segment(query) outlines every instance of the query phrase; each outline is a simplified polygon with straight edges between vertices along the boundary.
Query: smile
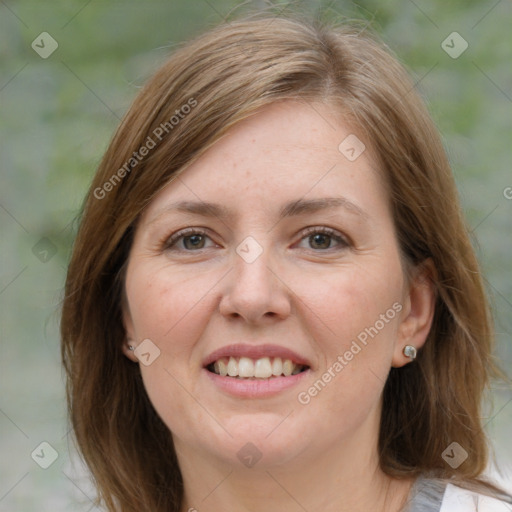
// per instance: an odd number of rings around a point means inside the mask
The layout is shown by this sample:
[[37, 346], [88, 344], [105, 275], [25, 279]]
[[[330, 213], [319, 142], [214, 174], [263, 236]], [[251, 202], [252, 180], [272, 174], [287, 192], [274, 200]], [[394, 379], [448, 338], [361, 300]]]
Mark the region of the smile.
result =
[[235, 357], [231, 356], [220, 358], [206, 367], [209, 371], [221, 376], [242, 379], [268, 379], [282, 376], [287, 377], [300, 373], [309, 368], [305, 365], [299, 364], [294, 362], [290, 359], [284, 359], [280, 357], [262, 357], [257, 359], [253, 359], [248, 357]]
[[240, 398], [269, 398], [298, 385], [311, 374], [313, 363], [304, 356], [292, 349], [274, 344], [258, 344], [254, 343], [236, 344], [230, 344], [213, 351], [202, 361], [203, 371], [203, 376], [207, 378], [210, 385], [224, 394]]

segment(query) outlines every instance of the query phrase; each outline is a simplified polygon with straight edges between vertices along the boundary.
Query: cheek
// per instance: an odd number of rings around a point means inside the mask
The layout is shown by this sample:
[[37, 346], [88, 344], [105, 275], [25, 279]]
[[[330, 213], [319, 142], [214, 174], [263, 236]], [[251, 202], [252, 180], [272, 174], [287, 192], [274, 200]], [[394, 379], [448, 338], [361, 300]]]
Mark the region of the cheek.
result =
[[[391, 364], [401, 304], [401, 284], [400, 273], [391, 278], [392, 268], [388, 269], [390, 276], [377, 281], [367, 267], [353, 267], [345, 274], [341, 272], [336, 277], [325, 281], [323, 287], [315, 287], [315, 293], [310, 295], [308, 306], [312, 309], [308, 313], [310, 332], [318, 346], [318, 350], [322, 357], [318, 371], [309, 386], [299, 390], [296, 399], [299, 410], [308, 417], [324, 440], [342, 433], [354, 432], [379, 405], [381, 395]], [[373, 416], [375, 422], [379, 416]]]
[[213, 276], [199, 272], [193, 275], [177, 271], [167, 265], [148, 262], [144, 264], [139, 264], [134, 272], [128, 275], [126, 287], [129, 300], [131, 317], [136, 335], [139, 340], [146, 338], [150, 339], [163, 349], [173, 351], [186, 349], [203, 330], [206, 322], [205, 307], [207, 300], [205, 296], [206, 291], [213, 287], [216, 281]]
[[[318, 415], [326, 407], [332, 408], [333, 416], [343, 422], [357, 422], [358, 412], [363, 416], [377, 403], [391, 366], [402, 304], [402, 276], [400, 264], [388, 258], [387, 265], [382, 265], [380, 260], [368, 258], [365, 264], [355, 265], [342, 269], [328, 279], [316, 283], [315, 287], [310, 288], [309, 299], [304, 301], [307, 305], [302, 314], [309, 317], [308, 327], [321, 355], [315, 388], [300, 390], [306, 394], [298, 398], [299, 403], [312, 402], [314, 408], [319, 406]], [[344, 413], [349, 409], [355, 413], [351, 420]]]
[[202, 335], [211, 313], [205, 309], [207, 305], [206, 291], [212, 288], [217, 280], [206, 274], [197, 273], [193, 276], [177, 272], [166, 264], [138, 260], [132, 272], [128, 272], [126, 287], [134, 330], [138, 341], [149, 339], [155, 343], [160, 351], [159, 355], [150, 366], [139, 364], [146, 391], [155, 409], [171, 431], [184, 439], [189, 435], [190, 425], [205, 423], [204, 412], [193, 397], [195, 393], [192, 385], [196, 380], [200, 370], [196, 360], [192, 359], [193, 348]]
[[349, 348], [351, 342], [361, 333], [361, 340], [366, 332], [377, 324], [378, 337], [386, 342], [378, 345], [387, 345], [392, 341], [398, 322], [397, 307], [392, 305], [402, 300], [402, 277], [399, 265], [387, 260], [388, 265], [382, 265], [381, 261], [372, 257], [363, 263], [344, 267], [324, 278], [303, 276], [300, 280], [296, 280], [294, 289], [304, 306], [300, 315], [310, 317], [309, 326], [314, 328], [316, 334], [315, 340], [322, 343], [321, 352], [331, 355], [341, 353]]

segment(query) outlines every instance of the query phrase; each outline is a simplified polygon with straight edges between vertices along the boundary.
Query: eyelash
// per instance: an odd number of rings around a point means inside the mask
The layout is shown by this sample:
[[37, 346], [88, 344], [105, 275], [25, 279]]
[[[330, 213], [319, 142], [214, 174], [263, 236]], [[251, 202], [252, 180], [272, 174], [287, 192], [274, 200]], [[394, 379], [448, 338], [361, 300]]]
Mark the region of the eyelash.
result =
[[[198, 235], [209, 237], [208, 232], [201, 228], [186, 228], [165, 239], [163, 248], [166, 250], [170, 250], [188, 252], [200, 252], [203, 248], [195, 250], [177, 249], [173, 248], [179, 240], [189, 236]], [[340, 244], [340, 249], [348, 248], [351, 245], [347, 238], [341, 235], [336, 231], [327, 227], [311, 227], [305, 229], [302, 234], [301, 241], [306, 238], [314, 234], [322, 234], [327, 235]], [[316, 252], [328, 252], [334, 249], [333, 247], [323, 250], [310, 249]]]

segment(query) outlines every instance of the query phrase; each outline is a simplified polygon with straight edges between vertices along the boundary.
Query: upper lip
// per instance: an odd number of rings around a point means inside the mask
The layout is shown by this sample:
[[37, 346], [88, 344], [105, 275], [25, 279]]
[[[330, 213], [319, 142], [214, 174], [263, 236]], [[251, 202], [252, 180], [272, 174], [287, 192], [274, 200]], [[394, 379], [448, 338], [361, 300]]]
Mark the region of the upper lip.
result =
[[279, 357], [283, 359], [288, 359], [297, 364], [310, 367], [311, 363], [304, 357], [298, 354], [292, 350], [284, 347], [272, 344], [253, 345], [243, 344], [233, 344], [219, 348], [208, 355], [203, 362], [203, 367], [206, 367], [212, 363], [223, 357], [247, 357], [253, 359], [257, 359], [265, 357]]

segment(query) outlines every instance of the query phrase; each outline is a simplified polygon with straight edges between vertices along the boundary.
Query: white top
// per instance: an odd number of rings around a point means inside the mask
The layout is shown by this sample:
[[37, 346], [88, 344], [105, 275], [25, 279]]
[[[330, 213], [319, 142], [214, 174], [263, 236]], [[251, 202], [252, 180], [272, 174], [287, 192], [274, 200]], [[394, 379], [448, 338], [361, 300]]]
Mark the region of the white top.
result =
[[433, 479], [421, 475], [414, 484], [403, 512], [512, 512], [512, 495], [509, 503], [488, 496], [461, 488], [445, 481]]
[[507, 504], [502, 501], [457, 487], [451, 484], [447, 484], [442, 502], [441, 507], [439, 512], [512, 512], [512, 504]]

